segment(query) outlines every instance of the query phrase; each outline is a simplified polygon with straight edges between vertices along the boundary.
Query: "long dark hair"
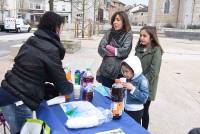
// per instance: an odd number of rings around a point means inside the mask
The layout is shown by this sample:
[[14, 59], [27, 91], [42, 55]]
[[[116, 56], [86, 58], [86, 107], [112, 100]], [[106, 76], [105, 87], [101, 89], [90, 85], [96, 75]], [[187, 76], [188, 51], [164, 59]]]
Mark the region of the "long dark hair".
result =
[[64, 24], [65, 20], [63, 19], [65, 18], [59, 15], [54, 12], [50, 11], [49, 11], [45, 13], [44, 13], [40, 20], [39, 25], [38, 23], [38, 28], [45, 29], [43, 30], [48, 30], [52, 32], [56, 32], [56, 27], [59, 27], [60, 29], [61, 24]]
[[111, 18], [111, 22], [112, 28], [114, 28], [113, 23], [114, 22], [117, 15], [119, 15], [122, 20], [123, 25], [122, 29], [126, 31], [127, 32], [129, 32], [131, 29], [131, 27], [128, 16], [126, 13], [127, 12], [121, 11], [117, 11], [119, 12], [115, 12], [112, 16]]
[[[152, 42], [151, 44], [153, 48], [154, 47], [156, 46], [160, 47], [162, 53], [164, 53], [164, 51], [160, 44], [158, 39], [156, 27], [150, 26], [143, 26], [145, 27], [141, 28], [140, 33], [143, 29], [144, 30], [150, 35], [150, 38]], [[143, 44], [140, 43], [140, 39], [139, 38], [136, 48], [141, 45]]]

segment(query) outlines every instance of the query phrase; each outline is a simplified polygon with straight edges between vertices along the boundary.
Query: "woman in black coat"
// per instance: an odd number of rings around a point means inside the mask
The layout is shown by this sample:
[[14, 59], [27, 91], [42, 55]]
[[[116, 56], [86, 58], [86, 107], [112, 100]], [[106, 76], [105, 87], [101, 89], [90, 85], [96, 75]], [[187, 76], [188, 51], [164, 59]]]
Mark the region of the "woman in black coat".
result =
[[[14, 60], [14, 64], [12, 69], [8, 71], [5, 75], [5, 79], [2, 81], [0, 91], [0, 107], [8, 105], [13, 104], [18, 101], [21, 101], [32, 110], [36, 110], [40, 104], [44, 99], [48, 98], [49, 94], [48, 90], [51, 91], [45, 87], [50, 87], [54, 94], [59, 94], [70, 95], [73, 90], [73, 84], [66, 80], [64, 69], [63, 70], [61, 59], [62, 61], [65, 55], [65, 50], [63, 46], [60, 41], [60, 34], [62, 31], [64, 22], [64, 18], [53, 12], [46, 12], [42, 17], [38, 26], [38, 30], [33, 34], [35, 35], [31, 37], [23, 44]], [[52, 86], [48, 85], [45, 83], [52, 83]], [[15, 112], [14, 110], [9, 112]]]
[[111, 19], [111, 24], [112, 28], [105, 33], [99, 45], [98, 50], [99, 55], [102, 57], [102, 62], [97, 72], [97, 76], [96, 78], [98, 82], [102, 83], [102, 85], [110, 88], [114, 82], [114, 80], [120, 77], [122, 77], [120, 67], [121, 69], [121, 62], [126, 58], [127, 58], [132, 48], [133, 32], [131, 31], [131, 27], [129, 21], [128, 16], [124, 11], [120, 11], [114, 13]]

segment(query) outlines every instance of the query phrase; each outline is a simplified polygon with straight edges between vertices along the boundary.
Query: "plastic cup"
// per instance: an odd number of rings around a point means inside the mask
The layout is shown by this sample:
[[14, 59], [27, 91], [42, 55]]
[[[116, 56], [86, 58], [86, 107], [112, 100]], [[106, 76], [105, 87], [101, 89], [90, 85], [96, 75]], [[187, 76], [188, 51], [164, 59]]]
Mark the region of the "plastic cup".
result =
[[123, 83], [127, 82], [126, 81], [126, 78], [122, 77], [121, 79], [120, 77], [120, 81]]

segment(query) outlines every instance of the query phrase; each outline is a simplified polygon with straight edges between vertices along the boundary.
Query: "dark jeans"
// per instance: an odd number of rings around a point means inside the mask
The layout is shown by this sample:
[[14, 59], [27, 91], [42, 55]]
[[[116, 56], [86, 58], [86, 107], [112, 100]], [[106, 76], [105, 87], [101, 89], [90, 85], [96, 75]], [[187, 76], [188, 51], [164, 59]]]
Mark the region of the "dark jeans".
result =
[[143, 111], [143, 109], [139, 111], [129, 111], [125, 110], [126, 113], [130, 116], [137, 122], [141, 125], [141, 121], [143, 114], [144, 109]]
[[10, 130], [11, 134], [18, 134], [20, 131], [22, 127], [26, 120], [26, 118], [32, 118], [32, 112], [27, 106], [23, 104], [19, 106], [16, 106], [15, 104], [11, 104], [3, 107], [1, 107], [2, 111], [3, 114], [10, 127]]
[[9, 93], [5, 90], [0, 87], [0, 106], [2, 110], [2, 112], [4, 116], [10, 127], [11, 134], [15, 134], [19, 132], [24, 123], [26, 118], [32, 118], [32, 112], [27, 106], [23, 104], [24, 105], [16, 106], [14, 103], [21, 100], [19, 100], [19, 99]]
[[142, 117], [142, 126], [146, 129], [148, 129], [149, 123], [149, 107], [151, 102], [149, 99], [144, 105], [144, 113]]
[[15, 102], [20, 101], [19, 99], [8, 92], [0, 87], [0, 107], [15, 103]]

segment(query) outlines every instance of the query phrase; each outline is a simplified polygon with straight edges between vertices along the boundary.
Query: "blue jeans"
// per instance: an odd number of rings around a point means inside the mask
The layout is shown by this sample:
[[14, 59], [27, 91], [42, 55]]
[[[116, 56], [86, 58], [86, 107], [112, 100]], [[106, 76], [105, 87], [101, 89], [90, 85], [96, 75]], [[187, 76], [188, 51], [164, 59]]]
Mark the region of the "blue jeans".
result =
[[15, 102], [20, 101], [18, 98], [12, 95], [6, 91], [4, 89], [0, 88], [0, 106], [2, 110], [2, 112], [4, 116], [10, 127], [11, 134], [15, 134], [19, 132], [20, 132], [21, 128], [22, 127], [24, 123], [26, 118], [32, 118], [32, 112], [27, 106], [23, 104], [24, 105], [17, 106], [16, 107]]
[[24, 105], [17, 106], [14, 104], [9, 104], [11, 105], [6, 105], [8, 106], [1, 107], [2, 111], [3, 114], [10, 127], [10, 130], [11, 134], [15, 134], [19, 132], [20, 132], [20, 131], [22, 127], [25, 122], [26, 118], [32, 118], [32, 112], [27, 106], [23, 104]]

